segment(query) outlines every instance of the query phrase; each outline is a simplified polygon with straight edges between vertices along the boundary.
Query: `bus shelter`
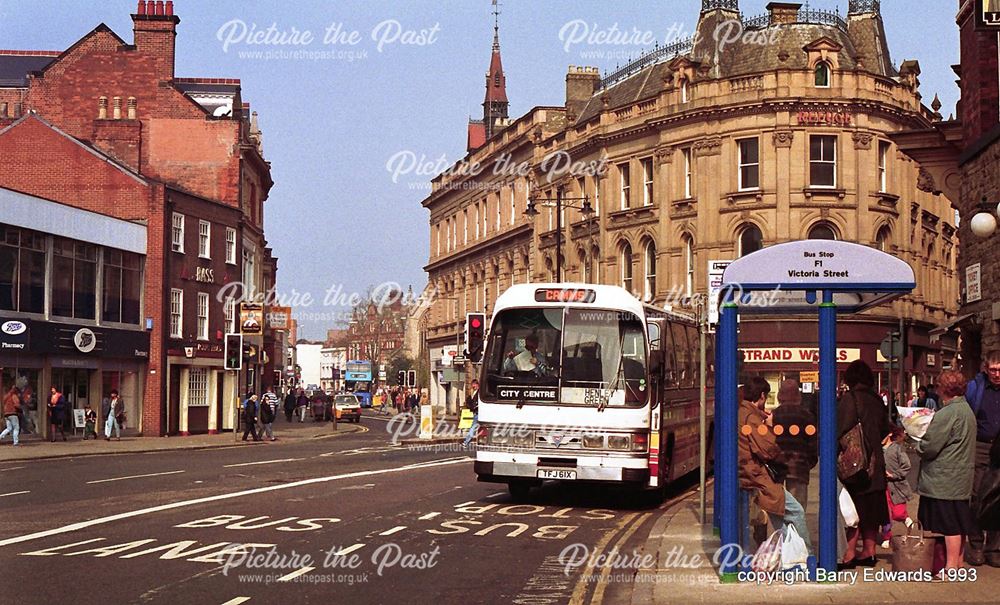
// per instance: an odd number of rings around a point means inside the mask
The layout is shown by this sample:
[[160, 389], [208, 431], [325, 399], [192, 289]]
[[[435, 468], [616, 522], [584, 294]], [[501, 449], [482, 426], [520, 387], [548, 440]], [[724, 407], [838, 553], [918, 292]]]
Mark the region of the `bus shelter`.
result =
[[[888, 302], [912, 291], [915, 286], [914, 272], [908, 264], [898, 258], [870, 247], [847, 242], [826, 240], [806, 240], [779, 244], [760, 250], [730, 263], [723, 273], [716, 350], [716, 500], [715, 504], [722, 545], [740, 544], [740, 493], [738, 479], [738, 348], [737, 321], [740, 313], [780, 315], [817, 313], [819, 323], [819, 375], [818, 430], [820, 501], [817, 553], [819, 567], [832, 572], [837, 568], [837, 492], [836, 460], [838, 447], [836, 397], [837, 390], [836, 355], [838, 314], [856, 313]], [[736, 581], [738, 564], [726, 561], [720, 571], [722, 581]]]

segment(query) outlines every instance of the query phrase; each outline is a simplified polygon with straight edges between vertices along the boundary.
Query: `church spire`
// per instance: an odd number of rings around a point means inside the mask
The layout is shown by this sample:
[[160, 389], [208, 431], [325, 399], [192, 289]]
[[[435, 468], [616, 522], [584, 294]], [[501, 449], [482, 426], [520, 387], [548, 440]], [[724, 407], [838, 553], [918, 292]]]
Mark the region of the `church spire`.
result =
[[508, 119], [508, 108], [509, 104], [506, 92], [506, 83], [502, 65], [499, 40], [499, 17], [500, 13], [497, 0], [492, 0], [494, 21], [494, 37], [490, 67], [486, 77], [486, 93], [483, 105], [484, 111], [484, 121], [486, 140], [502, 128], [502, 123]]

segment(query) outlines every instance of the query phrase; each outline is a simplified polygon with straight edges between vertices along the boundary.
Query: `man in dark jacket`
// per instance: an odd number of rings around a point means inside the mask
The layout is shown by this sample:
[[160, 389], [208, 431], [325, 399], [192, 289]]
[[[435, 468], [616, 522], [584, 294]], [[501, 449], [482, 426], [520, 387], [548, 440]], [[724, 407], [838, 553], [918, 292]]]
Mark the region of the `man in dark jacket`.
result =
[[785, 487], [798, 501], [804, 510], [807, 510], [809, 479], [811, 469], [818, 463], [818, 446], [815, 431], [806, 430], [808, 426], [816, 427], [816, 417], [807, 409], [801, 405], [801, 394], [796, 380], [784, 380], [778, 389], [777, 400], [779, 405], [772, 413], [774, 427], [780, 426], [781, 430], [777, 436], [777, 444], [782, 452], [786, 468]]
[[284, 400], [284, 409], [287, 422], [292, 422], [292, 416], [296, 406], [297, 400], [294, 389], [289, 389]]
[[258, 398], [256, 393], [250, 393], [243, 404], [243, 417], [245, 429], [242, 439], [243, 441], [247, 440], [248, 435], [252, 435], [254, 441], [261, 441], [256, 429], [256, 425], [258, 418], [259, 407], [257, 401]]
[[[1000, 433], [1000, 349], [986, 354], [984, 365], [984, 372], [978, 375], [969, 385], [966, 392], [966, 397], [976, 417], [977, 427], [975, 457], [975, 469], [972, 499], [972, 506], [975, 511], [984, 486], [980, 486], [986, 476], [990, 463], [990, 448]], [[978, 531], [968, 537], [968, 547], [965, 553], [965, 561], [971, 565], [977, 566], [985, 563], [994, 567], [1000, 567], [1000, 531]]]

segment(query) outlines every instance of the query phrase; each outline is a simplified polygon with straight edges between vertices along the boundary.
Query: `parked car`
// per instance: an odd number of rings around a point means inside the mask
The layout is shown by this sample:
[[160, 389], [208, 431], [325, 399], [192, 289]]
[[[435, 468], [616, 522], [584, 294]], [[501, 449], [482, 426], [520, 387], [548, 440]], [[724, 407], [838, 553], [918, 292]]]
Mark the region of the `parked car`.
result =
[[341, 394], [334, 397], [334, 404], [338, 421], [345, 420], [349, 420], [356, 423], [360, 423], [361, 413], [361, 402], [358, 397], [352, 394]]

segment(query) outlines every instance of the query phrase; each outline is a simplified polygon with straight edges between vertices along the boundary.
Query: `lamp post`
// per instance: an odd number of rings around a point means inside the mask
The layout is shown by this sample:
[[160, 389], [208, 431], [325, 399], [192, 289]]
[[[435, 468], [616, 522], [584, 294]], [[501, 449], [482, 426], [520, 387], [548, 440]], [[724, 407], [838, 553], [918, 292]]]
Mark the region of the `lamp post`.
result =
[[973, 233], [978, 237], [985, 238], [993, 235], [996, 231], [1000, 214], [1000, 202], [994, 207], [992, 203], [987, 201], [987, 197], [983, 197], [976, 214], [974, 214], [970, 222], [970, 227]]
[[[530, 194], [524, 215], [533, 220], [539, 213], [537, 208], [539, 204], [548, 207], [555, 207], [557, 224], [556, 231], [556, 282], [562, 282], [562, 258], [561, 254], [562, 236], [562, 210], [564, 206], [580, 210], [586, 219], [595, 212], [587, 196], [577, 197], [564, 197], [558, 194], [554, 200], [547, 195], [539, 201], [537, 197], [538, 193], [535, 188]], [[573, 203], [580, 201], [580, 205]]]

